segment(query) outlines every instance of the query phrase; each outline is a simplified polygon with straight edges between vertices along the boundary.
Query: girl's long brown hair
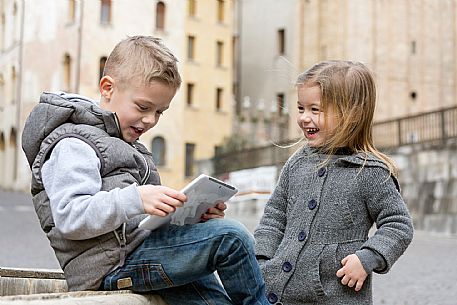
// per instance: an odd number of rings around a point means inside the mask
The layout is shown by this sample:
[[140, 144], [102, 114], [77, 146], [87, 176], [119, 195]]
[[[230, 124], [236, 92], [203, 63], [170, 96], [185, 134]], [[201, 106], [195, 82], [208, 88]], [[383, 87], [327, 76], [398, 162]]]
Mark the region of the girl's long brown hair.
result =
[[335, 153], [340, 148], [344, 147], [349, 149], [353, 153], [371, 153], [385, 162], [391, 174], [396, 175], [397, 171], [393, 160], [376, 149], [373, 143], [372, 132], [373, 119], [376, 101], [376, 88], [373, 77], [371, 73], [366, 66], [359, 62], [345, 61], [325, 61], [317, 64], [298, 76], [296, 86], [319, 86], [321, 91], [321, 106], [325, 116], [327, 116], [327, 110], [330, 106], [334, 111], [338, 125], [329, 137], [322, 148], [325, 152], [331, 155]]

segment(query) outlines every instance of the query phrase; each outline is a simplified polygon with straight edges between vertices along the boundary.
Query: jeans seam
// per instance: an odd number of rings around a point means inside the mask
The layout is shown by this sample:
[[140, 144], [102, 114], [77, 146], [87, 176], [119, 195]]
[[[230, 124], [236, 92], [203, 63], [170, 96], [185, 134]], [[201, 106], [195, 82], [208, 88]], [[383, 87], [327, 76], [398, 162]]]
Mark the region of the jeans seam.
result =
[[205, 298], [200, 292], [198, 288], [197, 288], [193, 282], [191, 284], [192, 286], [198, 294], [207, 305], [215, 305], [211, 303], [210, 302], [210, 301]]

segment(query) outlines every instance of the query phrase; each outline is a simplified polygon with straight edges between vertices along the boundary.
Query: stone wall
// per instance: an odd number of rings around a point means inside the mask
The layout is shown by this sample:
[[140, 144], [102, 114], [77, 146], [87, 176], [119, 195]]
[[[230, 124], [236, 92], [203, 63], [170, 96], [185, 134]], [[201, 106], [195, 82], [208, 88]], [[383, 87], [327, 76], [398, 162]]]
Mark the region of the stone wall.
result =
[[397, 148], [387, 152], [396, 162], [399, 169], [399, 179], [402, 190], [402, 194], [410, 210], [414, 220], [414, 224], [416, 229], [449, 234], [457, 234], [457, 138], [437, 143], [417, 144]]

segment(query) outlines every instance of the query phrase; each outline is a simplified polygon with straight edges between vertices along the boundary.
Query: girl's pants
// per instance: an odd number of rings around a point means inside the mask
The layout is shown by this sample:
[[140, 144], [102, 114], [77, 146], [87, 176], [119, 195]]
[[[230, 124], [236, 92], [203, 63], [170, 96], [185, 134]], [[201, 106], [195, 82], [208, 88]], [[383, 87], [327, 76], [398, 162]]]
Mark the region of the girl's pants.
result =
[[[162, 227], [152, 232], [138, 248], [127, 257], [124, 265], [106, 276], [102, 286], [106, 290], [114, 290], [126, 288], [136, 292], [153, 292], [160, 295], [169, 305], [191, 305], [195, 304], [216, 305], [234, 304], [253, 305], [265, 305], [270, 303], [266, 300], [264, 282], [254, 254], [253, 238], [243, 225], [236, 221], [227, 219], [215, 219], [199, 224], [179, 226], [171, 225]], [[222, 286], [213, 272], [217, 271], [223, 286]]]

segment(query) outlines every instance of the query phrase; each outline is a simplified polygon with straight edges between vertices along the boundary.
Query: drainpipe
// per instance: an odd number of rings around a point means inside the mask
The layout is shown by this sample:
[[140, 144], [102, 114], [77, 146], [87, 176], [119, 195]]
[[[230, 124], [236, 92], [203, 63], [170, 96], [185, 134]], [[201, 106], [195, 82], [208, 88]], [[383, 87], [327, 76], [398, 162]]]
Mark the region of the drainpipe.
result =
[[75, 93], [79, 93], [80, 85], [80, 78], [81, 62], [82, 42], [82, 31], [83, 23], [84, 1], [80, 0], [80, 12], [78, 30], [77, 52], [76, 69], [75, 75], [76, 80], [75, 87]]
[[21, 150], [21, 142], [20, 138], [21, 132], [20, 133], [21, 125], [21, 115], [22, 99], [22, 95], [23, 65], [24, 34], [25, 14], [25, 0], [22, 0], [21, 9], [20, 33], [19, 42], [18, 67], [18, 73], [16, 91], [16, 122], [15, 126], [16, 132], [16, 152], [14, 158], [14, 168], [13, 177], [15, 181], [18, 181], [18, 170], [20, 166], [20, 162], [19, 153]]

